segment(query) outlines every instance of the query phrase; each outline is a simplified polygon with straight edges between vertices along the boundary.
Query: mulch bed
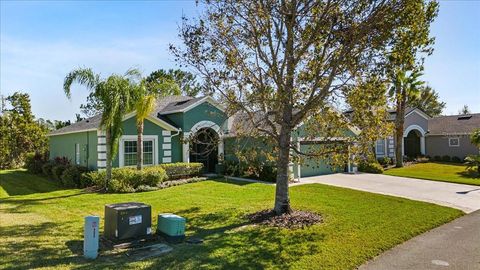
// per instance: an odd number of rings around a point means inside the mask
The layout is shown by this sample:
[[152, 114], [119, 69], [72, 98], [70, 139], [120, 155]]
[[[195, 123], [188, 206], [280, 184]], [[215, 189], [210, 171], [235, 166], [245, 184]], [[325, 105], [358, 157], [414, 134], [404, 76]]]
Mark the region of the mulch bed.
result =
[[268, 209], [251, 214], [247, 215], [248, 220], [253, 223], [276, 227], [292, 229], [304, 228], [322, 222], [322, 217], [315, 213], [304, 211], [293, 210], [289, 213], [278, 215], [272, 210]]

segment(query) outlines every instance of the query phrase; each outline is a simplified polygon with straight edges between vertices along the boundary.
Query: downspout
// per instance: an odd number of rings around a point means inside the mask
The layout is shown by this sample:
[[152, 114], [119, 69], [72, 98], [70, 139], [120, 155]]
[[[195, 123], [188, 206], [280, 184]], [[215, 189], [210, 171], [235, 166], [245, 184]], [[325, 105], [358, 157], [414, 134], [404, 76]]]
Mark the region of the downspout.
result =
[[178, 129], [176, 134], [171, 135], [172, 138], [179, 135], [182, 130], [180, 127], [179, 129]]
[[[173, 137], [178, 136], [182, 130], [180, 127], [175, 134], [171, 135], [172, 140], [171, 143], [173, 146]], [[172, 153], [171, 157], [172, 157], [171, 161], [173, 161], [173, 150]]]

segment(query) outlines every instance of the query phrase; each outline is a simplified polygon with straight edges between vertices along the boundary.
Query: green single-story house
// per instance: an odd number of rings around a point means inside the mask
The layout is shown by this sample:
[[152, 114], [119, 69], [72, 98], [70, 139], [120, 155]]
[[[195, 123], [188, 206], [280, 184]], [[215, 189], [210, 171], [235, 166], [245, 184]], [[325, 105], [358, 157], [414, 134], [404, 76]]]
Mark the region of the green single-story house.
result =
[[[228, 152], [228, 144], [236, 144], [234, 128], [235, 117], [228, 117], [224, 109], [216, 100], [209, 96], [202, 97], [170, 96], [158, 100], [155, 109], [145, 120], [143, 141], [144, 153], [143, 161], [145, 166], [165, 163], [182, 162], [200, 162], [204, 164], [206, 172], [215, 172], [216, 165], [225, 157], [233, 154]], [[50, 159], [57, 157], [66, 157], [75, 164], [85, 166], [91, 170], [104, 169], [106, 165], [106, 145], [105, 134], [100, 128], [101, 115], [97, 115], [49, 133], [49, 141]], [[118, 153], [113, 162], [113, 167], [136, 166], [137, 137], [135, 111], [124, 116], [123, 123], [123, 132], [119, 142]], [[342, 171], [354, 172], [356, 168], [349, 163], [343, 168], [332, 169], [325, 163], [315, 161], [315, 164], [306, 162], [291, 165], [292, 175], [296, 178], [326, 174]], [[204, 145], [194, 142], [190, 143], [182, 138], [187, 138], [200, 132], [216, 138], [215, 149], [203, 155], [201, 149]], [[314, 145], [316, 140], [302, 141], [297, 132], [298, 146], [302, 151]], [[355, 136], [356, 132], [354, 129], [348, 131], [348, 136]]]

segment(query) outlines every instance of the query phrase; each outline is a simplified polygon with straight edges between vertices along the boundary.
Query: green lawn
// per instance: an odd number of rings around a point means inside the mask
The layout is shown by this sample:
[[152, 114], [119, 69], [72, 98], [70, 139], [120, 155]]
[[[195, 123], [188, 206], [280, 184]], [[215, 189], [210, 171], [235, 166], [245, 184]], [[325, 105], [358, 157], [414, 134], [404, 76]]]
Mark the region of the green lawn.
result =
[[431, 162], [427, 163], [420, 163], [401, 168], [393, 168], [385, 171], [384, 174], [395, 176], [399, 176], [413, 178], [423, 179], [456, 183], [475, 185], [480, 185], [480, 176], [475, 171], [471, 170], [467, 171], [465, 165], [452, 163], [442, 163]]
[[[291, 187], [291, 201], [294, 208], [314, 211], [323, 215], [324, 223], [304, 229], [290, 230], [246, 225], [245, 214], [272, 207], [274, 195], [274, 186], [270, 185], [211, 180], [150, 192], [131, 194], [105, 194], [85, 193], [77, 189], [63, 190], [48, 180], [20, 171], [0, 171], [0, 226], [0, 267], [28, 269], [38, 267], [50, 268], [111, 269], [127, 268], [162, 269], [257, 269], [261, 268], [328, 269], [353, 269], [382, 252], [412, 237], [462, 215], [462, 211], [427, 203], [316, 184]], [[177, 244], [171, 254], [138, 262], [122, 254], [105, 254], [94, 261], [87, 261], [81, 257], [82, 247], [83, 216], [94, 214], [103, 216], [104, 204], [125, 201], [139, 201], [152, 205], [153, 216], [161, 212], [173, 212], [187, 217], [187, 236], [195, 235], [204, 238], [205, 242], [200, 245]], [[156, 224], [155, 216], [152, 224]]]

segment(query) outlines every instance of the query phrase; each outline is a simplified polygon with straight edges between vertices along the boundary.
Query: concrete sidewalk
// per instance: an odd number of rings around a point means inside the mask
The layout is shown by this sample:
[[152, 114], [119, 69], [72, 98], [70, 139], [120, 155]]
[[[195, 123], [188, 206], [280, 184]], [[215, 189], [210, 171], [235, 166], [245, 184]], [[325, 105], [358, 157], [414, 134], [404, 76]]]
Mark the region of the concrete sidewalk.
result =
[[462, 217], [409, 240], [380, 255], [371, 261], [359, 267], [359, 270], [384, 270], [388, 269], [403, 270], [412, 270], [420, 269], [424, 270], [437, 269], [479, 270], [480, 270], [480, 211], [477, 211]]
[[406, 198], [433, 203], [459, 209], [467, 213], [470, 213], [480, 209], [480, 186], [467, 185], [416, 179], [376, 174], [359, 173], [359, 174], [341, 174], [335, 174], [302, 178], [299, 183], [290, 184], [293, 186], [297, 185], [317, 183], [342, 187], [364, 191]]

